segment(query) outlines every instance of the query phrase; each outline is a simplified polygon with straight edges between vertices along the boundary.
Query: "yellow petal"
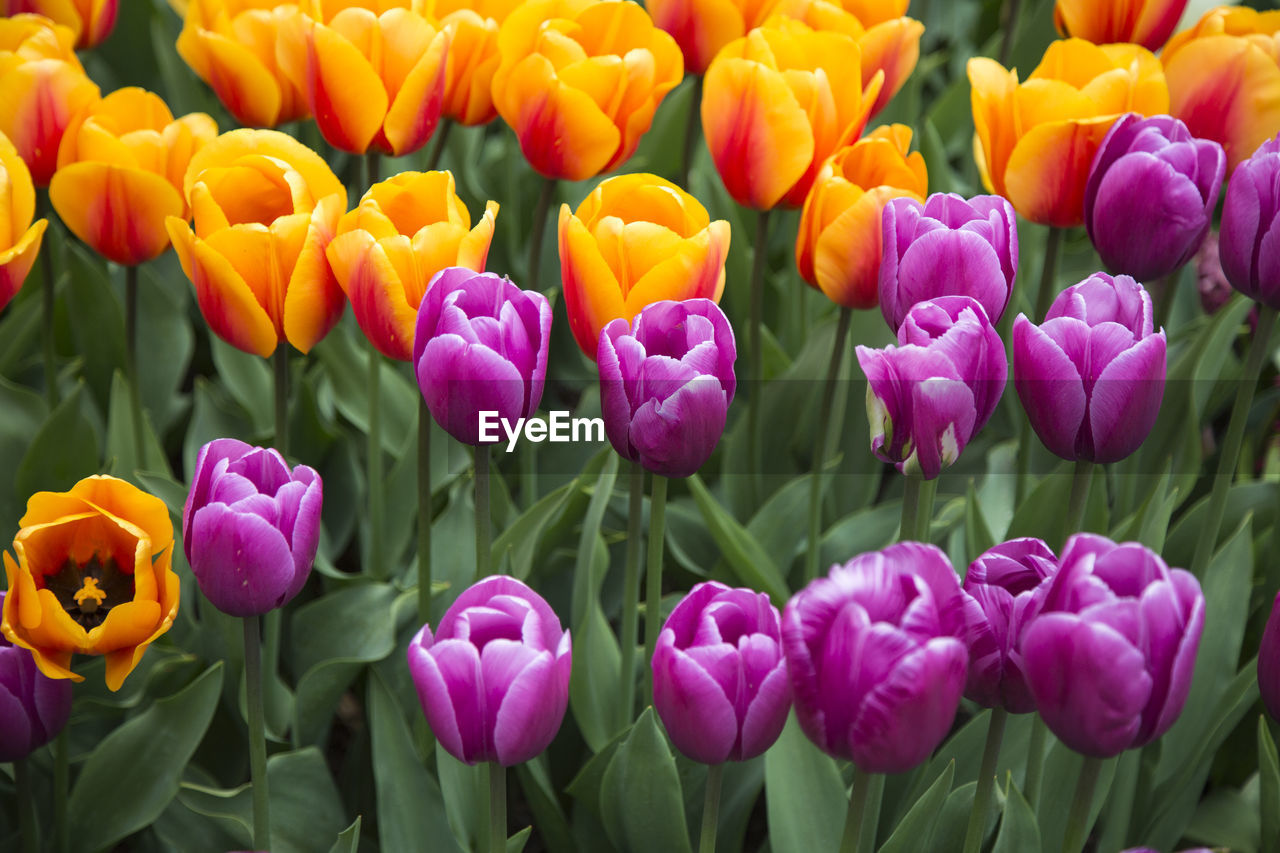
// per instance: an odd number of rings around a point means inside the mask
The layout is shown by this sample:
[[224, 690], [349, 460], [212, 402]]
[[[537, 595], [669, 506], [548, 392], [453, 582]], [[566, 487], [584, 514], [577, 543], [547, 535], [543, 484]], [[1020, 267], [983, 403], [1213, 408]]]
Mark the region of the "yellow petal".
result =
[[80, 162], [59, 169], [49, 187], [50, 198], [62, 221], [79, 238], [104, 257], [122, 265], [137, 265], [158, 256], [170, 245], [164, 222], [168, 216], [182, 217], [185, 211], [183, 201], [176, 188], [163, 177], [151, 172], [94, 162]]

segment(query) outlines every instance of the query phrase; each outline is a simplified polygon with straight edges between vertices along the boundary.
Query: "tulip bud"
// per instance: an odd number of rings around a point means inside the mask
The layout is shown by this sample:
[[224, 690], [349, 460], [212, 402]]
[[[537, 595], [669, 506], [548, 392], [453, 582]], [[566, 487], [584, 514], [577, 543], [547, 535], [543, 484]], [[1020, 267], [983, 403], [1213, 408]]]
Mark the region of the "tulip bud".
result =
[[1262, 144], [1252, 156], [1237, 168], [1228, 185], [1219, 235], [1219, 252], [1223, 271], [1233, 288], [1274, 309], [1280, 309], [1280, 135]]
[[782, 637], [798, 720], [806, 735], [823, 751], [836, 758], [852, 760], [860, 771], [874, 773], [899, 773], [912, 769], [928, 757], [950, 730], [965, 683], [968, 653], [963, 642], [966, 604], [957, 578], [944, 553], [935, 546], [909, 542], [859, 556], [809, 584], [787, 603], [782, 620]]
[[601, 384], [601, 403], [606, 434], [619, 455], [665, 477], [688, 477], [706, 462], [721, 437], [735, 389], [734, 363], [736, 350], [732, 328], [722, 311], [710, 300], [694, 299], [681, 302], [663, 301], [646, 306], [630, 325], [623, 319], [612, 321], [601, 333], [597, 358]]
[[1055, 25], [1060, 33], [1085, 39], [1096, 44], [1133, 43], [1141, 45], [1151, 51], [1158, 51], [1169, 38], [1185, 10], [1188, 0], [1111, 0], [1101, 3], [1096, 0], [1056, 0], [1054, 10]]
[[867, 404], [873, 454], [884, 461], [895, 463], [899, 471], [932, 479], [956, 460], [969, 441], [988, 420], [1001, 397], [1007, 378], [1007, 364], [1003, 345], [980, 303], [967, 296], [947, 296], [914, 305], [898, 330], [899, 345], [878, 349], [857, 346], [857, 359], [868, 379]]
[[1170, 569], [1158, 555], [1138, 543], [1117, 544], [1096, 534], [1076, 534], [1065, 543], [1057, 571], [1047, 583], [1040, 612], [1025, 628], [1022, 638], [1023, 670], [1037, 709], [1049, 729], [1070, 748], [1085, 755], [1106, 758], [1151, 742], [1173, 726], [1187, 698], [1204, 620], [1205, 601], [1196, 577], [1181, 569]]
[[408, 663], [427, 721], [439, 744], [455, 758], [469, 764], [493, 760], [506, 768], [527, 761], [545, 750], [560, 728], [567, 706], [572, 657], [570, 632], [562, 630], [558, 617], [543, 598], [519, 580], [504, 575], [483, 578], [460, 595], [440, 621], [434, 634], [425, 624], [409, 644]]
[[22, 286], [38, 254], [48, 222], [46, 218], [32, 222], [35, 209], [35, 191], [28, 168], [9, 139], [0, 133], [0, 186], [6, 186], [8, 191], [0, 201], [0, 218], [9, 223], [9, 229], [0, 233], [0, 311], [4, 308]]
[[912, 198], [895, 198], [885, 205], [882, 220], [883, 256], [879, 272], [879, 299], [882, 312], [890, 327], [896, 331], [912, 306], [921, 301], [949, 295], [969, 296], [981, 304], [992, 323], [998, 323], [1009, 300], [1018, 266], [1018, 244], [1016, 216], [1010, 203], [998, 196], [978, 196], [967, 200], [956, 194], [935, 193], [922, 204]]
[[1105, 463], [1121, 460], [1137, 450], [1154, 425], [1163, 397], [1166, 372], [1166, 332], [1155, 332], [1151, 299], [1142, 286], [1129, 277], [1098, 273], [1058, 294], [1040, 327], [1021, 315], [1014, 322], [1014, 385], [1037, 435], [1049, 450], [1065, 459]]
[[706, 764], [746, 760], [764, 753], [779, 737], [790, 708], [790, 686], [781, 647], [779, 614], [766, 594], [746, 589], [732, 589], [716, 581], [700, 583], [676, 606], [662, 628], [652, 660], [654, 705], [674, 745], [688, 757]]
[[[38, 748], [52, 741], [65, 726], [69, 718], [73, 695], [71, 683], [64, 679], [50, 679], [40, 672], [30, 651], [13, 645], [0, 634], [0, 763], [17, 761], [25, 758]], [[0, 608], [6, 594], [0, 590]]]
[[1258, 653], [1257, 672], [1259, 691], [1265, 707], [1273, 718], [1280, 719], [1280, 593], [1278, 593], [1273, 603], [1263, 634]]

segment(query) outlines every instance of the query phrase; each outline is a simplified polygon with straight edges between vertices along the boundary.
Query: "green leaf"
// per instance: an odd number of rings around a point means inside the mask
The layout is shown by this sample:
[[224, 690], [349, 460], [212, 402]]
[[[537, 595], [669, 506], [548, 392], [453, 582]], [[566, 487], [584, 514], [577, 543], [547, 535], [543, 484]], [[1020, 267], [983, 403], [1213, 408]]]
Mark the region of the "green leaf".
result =
[[765, 754], [765, 787], [770, 845], [773, 853], [813, 853], [838, 849], [848, 804], [845, 786], [835, 762], [819, 750], [802, 732], [795, 716], [791, 713], [778, 741]]
[[973, 560], [996, 544], [988, 526], [979, 503], [977, 493], [971, 479], [967, 486], [965, 504], [965, 521], [964, 525], [966, 548], [969, 561]]
[[[1065, 832], [1068, 815], [1084, 758], [1054, 738], [1046, 755], [1043, 769], [1042, 786], [1037, 807], [1037, 820], [1039, 825], [1044, 853], [1058, 853]], [[1112, 758], [1103, 761], [1094, 793], [1088, 820], [1090, 826], [1095, 826], [1103, 805], [1107, 802], [1115, 774], [1117, 760]]]
[[488, 833], [487, 816], [490, 768], [486, 764], [468, 765], [455, 758], [437, 745], [435, 752], [437, 773], [439, 777], [448, 825], [458, 846], [465, 850], [482, 850]]
[[48, 411], [43, 398], [26, 388], [14, 384], [0, 376], [0, 410], [5, 413], [0, 419], [0, 483], [7, 482], [14, 486], [0, 489], [0, 529], [8, 531], [17, 529], [18, 521], [24, 510], [28, 495], [21, 493], [16, 486], [17, 471], [31, 441], [44, 422]]
[[[369, 345], [352, 333], [347, 324], [341, 324], [311, 350], [320, 363], [330, 386], [321, 395], [360, 431], [367, 434], [369, 407]], [[401, 441], [416, 429], [417, 410], [420, 393], [404, 372], [379, 355], [379, 409], [381, 416], [381, 441], [384, 453], [395, 454]]]
[[571, 830], [547, 771], [545, 756], [539, 755], [529, 761], [517, 765], [516, 769], [525, 798], [534, 816], [534, 823], [541, 838], [549, 850], [555, 853], [570, 853], [574, 849]]
[[879, 849], [881, 853], [897, 853], [903, 851], [931, 850], [937, 817], [950, 792], [955, 772], [955, 762], [952, 761], [904, 816], [887, 840]]
[[636, 853], [659, 851], [666, 853], [692, 853], [684, 813], [681, 784], [674, 757], [658, 724], [653, 708], [649, 706], [643, 713], [615, 753], [604, 774], [601, 792], [604, 822], [614, 843], [621, 848]]
[[82, 382], [59, 405], [42, 425], [24, 454], [16, 472], [13, 485], [18, 495], [24, 499], [35, 492], [45, 490], [57, 491], [69, 489], [78, 480], [97, 471], [99, 466], [98, 437], [93, 427], [81, 412], [84, 386]]
[[1063, 532], [1068, 535], [1083, 531], [1106, 533], [1108, 512], [1105, 473], [1102, 466], [1095, 466], [1081, 531], [1063, 531], [1066, 521], [1064, 508], [1068, 505], [1074, 477], [1075, 464], [1063, 462], [1051, 473], [1044, 476], [1016, 512], [1005, 535], [1007, 539], [1029, 536], [1039, 537], [1047, 541], [1055, 550], [1059, 550], [1064, 539]]
[[354, 822], [341, 833], [329, 851], [329, 853], [358, 853], [361, 828], [362, 816], [357, 816]]
[[139, 470], [153, 471], [171, 477], [168, 459], [156, 436], [149, 412], [143, 411], [143, 459], [137, 457], [130, 392], [127, 381], [122, 372], [118, 371], [113, 375], [107, 429], [105, 453], [107, 464], [121, 476], [133, 478]]
[[1006, 782], [1005, 804], [999, 832], [991, 853], [1020, 853], [1041, 849], [1041, 839], [1038, 824], [1034, 813], [1024, 797], [1014, 784], [1010, 775]]
[[707, 489], [698, 475], [694, 474], [686, 482], [711, 533], [728, 564], [740, 581], [752, 588], [768, 593], [776, 606], [782, 607], [791, 595], [777, 565], [751, 534], [728, 513]]
[[581, 631], [585, 626], [585, 620], [591, 617], [590, 609], [592, 602], [598, 602], [600, 588], [608, 567], [607, 550], [603, 566], [596, 560], [600, 537], [600, 530], [604, 515], [612, 496], [618, 468], [617, 454], [609, 453], [599, 474], [591, 488], [591, 494], [582, 523], [574, 566], [571, 619], [573, 628]]
[[263, 358], [237, 349], [213, 334], [210, 338], [211, 352], [216, 374], [233, 399], [240, 405], [252, 424], [255, 434], [265, 436], [274, 435], [274, 382], [271, 369]]
[[506, 556], [509, 560], [512, 575], [526, 581], [532, 569], [534, 557], [537, 552], [540, 538], [551, 519], [561, 512], [568, 503], [577, 485], [573, 482], [562, 485], [540, 499], [526, 510], [495, 539], [492, 546], [492, 553], [496, 565]]
[[[600, 750], [624, 724], [624, 709], [617, 703], [621, 673], [621, 655], [618, 643], [598, 603], [593, 599], [588, 604], [588, 617], [575, 630], [572, 638], [575, 663], [570, 680], [570, 705], [583, 737], [594, 752]], [[597, 534], [595, 538], [597, 554], [608, 558], [602, 538]]]
[[508, 838], [505, 847], [506, 853], [522, 853], [532, 832], [532, 826], [526, 826], [525, 828]]
[[1275, 853], [1280, 850], [1280, 760], [1274, 740], [1270, 733], [1266, 715], [1262, 713], [1259, 717], [1257, 732], [1259, 769], [1261, 832], [1261, 853]]

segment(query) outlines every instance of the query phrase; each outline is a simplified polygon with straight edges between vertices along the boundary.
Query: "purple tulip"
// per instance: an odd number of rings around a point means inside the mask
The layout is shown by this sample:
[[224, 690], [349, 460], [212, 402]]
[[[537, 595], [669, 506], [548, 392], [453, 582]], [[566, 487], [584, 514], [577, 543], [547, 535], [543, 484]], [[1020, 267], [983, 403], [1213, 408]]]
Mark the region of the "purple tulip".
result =
[[1278, 593], [1272, 607], [1263, 635], [1258, 653], [1257, 674], [1259, 689], [1264, 705], [1273, 718], [1280, 719], [1280, 593]]
[[477, 273], [461, 267], [449, 267], [435, 274], [420, 305], [414, 339], [413, 362], [421, 392], [434, 419], [459, 442], [479, 446], [481, 412], [491, 412], [513, 424], [537, 411], [545, 383], [552, 312], [548, 301], [541, 293], [521, 290], [507, 278], [490, 273]]
[[1205, 602], [1196, 578], [1187, 571], [1169, 568], [1158, 555], [1138, 543], [1117, 544], [1096, 534], [1076, 534], [1065, 543], [1057, 570], [1044, 591], [1041, 611], [1024, 629], [1021, 645], [1026, 679], [1039, 713], [1051, 731], [1070, 748], [1087, 756], [1110, 757], [1149, 743], [1169, 729], [1180, 714], [1188, 694], [1204, 620]]
[[908, 771], [928, 757], [950, 730], [965, 684], [968, 654], [964, 642], [967, 600], [944, 553], [932, 545], [910, 542], [858, 556], [808, 585], [791, 599], [783, 612], [782, 637], [798, 719], [806, 735], [827, 754], [852, 761], [864, 772], [894, 773]]
[[934, 193], [922, 204], [911, 198], [896, 198], [886, 203], [882, 216], [883, 256], [879, 272], [879, 300], [884, 317], [892, 329], [897, 330], [914, 303], [954, 295], [968, 296], [981, 303], [992, 323], [998, 323], [1008, 303], [1018, 267], [1018, 241], [1014, 208], [1001, 196], [982, 195], [969, 199], [950, 193]]
[[697, 584], [670, 614], [658, 639], [652, 662], [654, 705], [676, 747], [689, 758], [708, 764], [750, 759], [763, 753], [778, 739], [790, 708], [790, 687], [781, 647], [779, 614], [766, 594], [746, 589], [734, 589], [713, 581]]
[[1166, 339], [1164, 331], [1155, 332], [1151, 299], [1145, 290], [1129, 276], [1098, 273], [1058, 294], [1043, 324], [1037, 327], [1021, 314], [1014, 322], [1014, 385], [1037, 435], [1048, 449], [1064, 459], [1106, 463], [1124, 459], [1139, 447], [1155, 423], [1163, 396], [1166, 372]]
[[1044, 581], [1056, 571], [1057, 557], [1041, 539], [1021, 538], [1002, 543], [986, 551], [970, 565], [962, 587], [977, 604], [979, 615], [967, 624], [967, 639], [970, 651], [968, 681], [964, 695], [987, 707], [1001, 707], [1012, 713], [1026, 713], [1036, 709], [1025, 679], [1020, 639], [1025, 627], [1039, 610], [1041, 601], [1036, 592], [1044, 589]]
[[323, 484], [316, 470], [301, 464], [291, 471], [279, 451], [256, 447], [234, 439], [218, 439], [205, 444], [199, 451], [183, 516], [183, 539], [185, 553], [202, 592], [217, 609], [234, 616], [260, 615], [284, 605], [300, 592], [310, 574], [319, 542]]
[[1115, 121], [1094, 157], [1084, 191], [1085, 228], [1107, 268], [1149, 282], [1174, 272], [1194, 256], [1210, 227], [1226, 169], [1225, 151], [1216, 141], [1194, 138], [1182, 121], [1165, 115], [1146, 118], [1131, 112]]
[[596, 353], [601, 385], [601, 402], [606, 434], [620, 456], [666, 477], [688, 477], [706, 462], [721, 437], [735, 389], [734, 363], [736, 352], [733, 330], [721, 309], [707, 298], [678, 301], [659, 301], [646, 306], [631, 323], [617, 318], [603, 328]]
[[1275, 309], [1280, 309], [1280, 135], [1262, 144], [1250, 158], [1237, 166], [1229, 181], [1221, 224], [1219, 248], [1223, 271], [1233, 287], [1253, 299]]
[[438, 742], [454, 757], [469, 764], [491, 760], [508, 767], [528, 760], [542, 752], [557, 734], [566, 711], [571, 667], [571, 641], [556, 615], [543, 598], [519, 580], [508, 576], [492, 576], [482, 579], [462, 593], [448, 609], [434, 633], [425, 624], [408, 646], [408, 663], [426, 718]]
[[917, 473], [930, 480], [953, 462], [994, 411], [1007, 381], [1007, 364], [1003, 344], [980, 303], [966, 296], [948, 296], [914, 304], [897, 331], [900, 346], [875, 349], [857, 346], [857, 358], [869, 382], [867, 404], [871, 427], [872, 452], [883, 461], [895, 463], [902, 473]]
[[[17, 761], [25, 758], [38, 748], [52, 741], [65, 726], [69, 718], [72, 702], [72, 685], [70, 680], [49, 678], [40, 672], [30, 651], [13, 645], [0, 634], [0, 763]], [[0, 607], [6, 594], [0, 590]]]

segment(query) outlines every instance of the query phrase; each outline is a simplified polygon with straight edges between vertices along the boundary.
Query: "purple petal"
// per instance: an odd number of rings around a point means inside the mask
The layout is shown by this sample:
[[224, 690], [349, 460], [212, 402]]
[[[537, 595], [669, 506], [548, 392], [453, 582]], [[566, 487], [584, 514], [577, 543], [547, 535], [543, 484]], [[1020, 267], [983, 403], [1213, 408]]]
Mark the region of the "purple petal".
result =
[[702, 763], [717, 764], [729, 759], [739, 733], [738, 721], [734, 708], [722, 687], [704, 668], [683, 652], [668, 645], [661, 645], [654, 655], [654, 704], [675, 746], [687, 756]]
[[1093, 461], [1103, 463], [1119, 461], [1134, 452], [1148, 436], [1158, 416], [1164, 392], [1166, 367], [1166, 340], [1162, 331], [1145, 339], [1119, 355], [1105, 368], [1094, 385], [1089, 400], [1089, 455]]
[[203, 593], [219, 610], [234, 616], [249, 616], [265, 613], [281, 605], [295, 576], [295, 563], [288, 545], [280, 531], [257, 515], [235, 512], [222, 504], [214, 503], [197, 510], [194, 515], [191, 539], [191, 568]]
[[1055, 339], [1021, 315], [1014, 322], [1014, 384], [1020, 400], [1037, 435], [1050, 451], [1066, 459], [1075, 460], [1077, 437], [1085, 420], [1087, 400], [1082, 380], [1075, 364]]

